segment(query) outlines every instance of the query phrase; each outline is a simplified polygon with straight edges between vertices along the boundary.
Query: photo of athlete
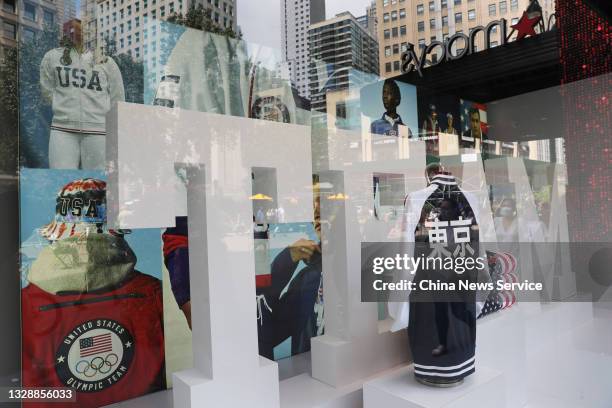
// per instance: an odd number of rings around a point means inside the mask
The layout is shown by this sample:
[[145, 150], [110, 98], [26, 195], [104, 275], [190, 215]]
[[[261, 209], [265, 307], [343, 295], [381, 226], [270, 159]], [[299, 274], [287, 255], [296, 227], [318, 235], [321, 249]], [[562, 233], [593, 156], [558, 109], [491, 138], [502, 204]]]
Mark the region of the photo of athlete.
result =
[[[400, 136], [400, 126], [406, 126], [402, 120], [401, 116], [397, 113], [397, 109], [401, 102], [401, 95], [400, 88], [394, 80], [388, 79], [384, 81], [382, 95], [382, 99], [385, 112], [381, 118], [371, 123], [370, 130], [371, 134], [376, 134], [390, 136]], [[412, 137], [411, 131], [408, 127], [408, 137]]]
[[[320, 243], [321, 226], [320, 219], [320, 198], [318, 182], [314, 182], [314, 231], [318, 241], [301, 238], [280, 251], [271, 262], [269, 275], [257, 282], [255, 297], [258, 326], [259, 354], [270, 359], [274, 359], [274, 348], [286, 340], [291, 339], [290, 353], [295, 354], [310, 351], [310, 339], [324, 332], [323, 292], [322, 281], [322, 261]], [[162, 236], [164, 261], [169, 273], [171, 289], [177, 304], [191, 329], [191, 294], [189, 274], [188, 217], [176, 217], [176, 227], [166, 229]]]
[[[25, 408], [72, 407], [95, 408], [165, 389], [165, 360], [162, 289], [160, 280], [135, 268], [138, 260], [134, 250], [125, 238], [130, 231], [109, 229], [106, 223], [106, 181], [94, 178], [82, 178], [67, 182], [56, 195], [55, 214], [51, 222], [37, 229], [31, 238], [22, 244], [22, 254], [34, 252], [27, 245], [38, 245], [36, 257], [23, 271], [21, 297], [22, 325], [22, 383], [24, 387], [70, 387], [76, 392], [76, 402], [23, 402]], [[51, 170], [44, 170], [42, 176], [55, 180], [63, 176]]]

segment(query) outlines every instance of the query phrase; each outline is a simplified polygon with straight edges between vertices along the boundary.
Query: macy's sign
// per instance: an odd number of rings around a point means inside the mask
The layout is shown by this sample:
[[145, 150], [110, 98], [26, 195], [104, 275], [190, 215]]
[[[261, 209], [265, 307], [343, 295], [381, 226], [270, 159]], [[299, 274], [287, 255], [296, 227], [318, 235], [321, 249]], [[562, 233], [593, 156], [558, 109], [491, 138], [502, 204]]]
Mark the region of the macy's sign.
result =
[[[492, 21], [486, 26], [478, 26], [471, 29], [469, 34], [457, 33], [442, 41], [433, 41], [428, 45], [421, 48], [420, 57], [415, 51], [414, 44], [408, 43], [407, 49], [402, 55], [401, 59], [402, 63], [401, 70], [404, 74], [416, 70], [422, 78], [422, 70], [427, 67], [436, 66], [447, 61], [457, 60], [476, 51], [477, 34], [482, 33], [484, 37], [484, 49], [492, 48], [492, 37], [497, 27], [499, 33], [495, 38], [500, 46], [509, 42], [512, 34], [517, 31], [517, 40], [537, 34], [535, 30], [537, 24], [540, 28], [540, 32], [545, 30], [541, 15], [530, 16], [526, 11], [520, 20], [515, 24], [511, 26], [512, 32], [507, 35], [507, 20], [503, 19]], [[555, 15], [551, 15], [548, 22], [548, 30], [551, 26], [551, 19]], [[432, 54], [436, 54], [437, 58], [427, 58]], [[456, 45], [463, 44], [462, 49]]]

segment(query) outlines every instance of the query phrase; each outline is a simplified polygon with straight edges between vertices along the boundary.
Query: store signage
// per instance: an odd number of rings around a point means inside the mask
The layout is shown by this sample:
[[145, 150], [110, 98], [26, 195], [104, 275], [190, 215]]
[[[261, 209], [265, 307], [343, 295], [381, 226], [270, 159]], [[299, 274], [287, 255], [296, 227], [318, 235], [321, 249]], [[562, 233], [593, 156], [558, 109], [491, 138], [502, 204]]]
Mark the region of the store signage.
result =
[[[502, 46], [508, 43], [513, 33], [517, 31], [517, 40], [537, 34], [535, 30], [536, 25], [540, 25], [540, 29], [544, 32], [544, 26], [541, 15], [530, 17], [526, 10], [518, 23], [511, 26], [512, 32], [508, 34], [507, 20], [503, 19], [492, 21], [486, 26], [478, 26], [471, 29], [469, 34], [457, 33], [442, 41], [433, 41], [429, 45], [422, 47], [418, 56], [414, 44], [408, 43], [407, 50], [403, 53], [401, 59], [402, 63], [401, 68], [402, 73], [408, 73], [416, 70], [422, 78], [424, 68], [435, 66], [448, 61], [457, 60], [476, 52], [476, 45], [477, 37], [481, 32], [484, 39], [484, 49], [488, 49], [498, 45]], [[549, 18], [548, 29], [550, 29], [551, 23]], [[435, 54], [437, 58], [431, 58]], [[494, 40], [498, 44], [493, 44]]]
[[[476, 51], [476, 40], [479, 33], [484, 33], [484, 49], [491, 49], [493, 32], [496, 26], [500, 34], [495, 37], [499, 38], [499, 45], [503, 45], [508, 42], [507, 33], [507, 20], [502, 18], [491, 22], [486, 26], [477, 26], [470, 30], [469, 34], [457, 33], [449, 37], [443, 41], [433, 41], [428, 45], [421, 48], [420, 56], [417, 56], [413, 44], [408, 43], [408, 48], [402, 55], [402, 64], [401, 69], [403, 73], [408, 73], [416, 70], [423, 77], [422, 69], [426, 67], [436, 66], [444, 62], [460, 59], [467, 55], [470, 55]], [[454, 47], [460, 39], [462, 40], [463, 48]], [[437, 58], [427, 58], [432, 54], [437, 54]]]

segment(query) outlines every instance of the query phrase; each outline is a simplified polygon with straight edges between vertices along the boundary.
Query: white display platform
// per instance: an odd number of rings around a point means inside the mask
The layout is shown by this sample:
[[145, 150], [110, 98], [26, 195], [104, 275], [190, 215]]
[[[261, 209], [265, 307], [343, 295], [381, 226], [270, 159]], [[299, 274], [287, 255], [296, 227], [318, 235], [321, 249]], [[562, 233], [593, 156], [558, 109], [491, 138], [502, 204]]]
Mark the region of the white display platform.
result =
[[525, 374], [527, 367], [526, 333], [524, 317], [523, 305], [516, 305], [508, 309], [483, 317], [477, 321], [476, 356], [476, 367], [483, 363], [488, 367], [494, 368], [504, 372], [504, 383], [507, 407], [523, 407], [527, 401], [527, 380]]
[[173, 392], [172, 389], [154, 393], [137, 398], [118, 403], [104, 407], [103, 408], [174, 408], [173, 399]]
[[[509, 309], [486, 317], [478, 321], [477, 344], [477, 374], [484, 375], [485, 366], [503, 372], [504, 388], [497, 396], [494, 408], [506, 401], [506, 408], [559, 408], [589, 406], [607, 408], [612, 400], [612, 389], [609, 385], [609, 368], [612, 364], [612, 310], [596, 305], [575, 302], [545, 304], [538, 314], [528, 308], [529, 304], [519, 304]], [[361, 408], [362, 384], [357, 383], [344, 387], [335, 388], [314, 379], [306, 373], [280, 382], [280, 393], [281, 407], [300, 408], [313, 407], [336, 408]], [[172, 403], [172, 391], [168, 390], [110, 406], [114, 408], [180, 408]], [[383, 379], [399, 375], [397, 368], [367, 379], [367, 387]], [[279, 366], [281, 374], [290, 375], [301, 367], [283, 367], [288, 361], [280, 361]], [[427, 396], [434, 399], [428, 401], [434, 404], [440, 396], [436, 390]], [[525, 350], [521, 352], [517, 345], [524, 338]], [[601, 316], [592, 319], [595, 308]], [[520, 403], [527, 391], [527, 403]], [[479, 403], [471, 406], [477, 408], [487, 406]], [[377, 407], [386, 407], [384, 399]], [[403, 389], [407, 385], [400, 379]], [[527, 353], [526, 366], [522, 367], [526, 357]], [[398, 371], [410, 370], [404, 367]]]
[[539, 312], [525, 313], [526, 340], [526, 348], [528, 354], [537, 352], [543, 345], [554, 344], [559, 335], [588, 322], [593, 319], [593, 303], [589, 302], [553, 302], [555, 303], [542, 304]]
[[364, 402], [364, 408], [459, 408], [492, 407], [500, 408], [505, 407], [504, 375], [499, 371], [477, 365], [475, 373], [465, 378], [464, 383], [458, 386], [449, 388], [434, 388], [419, 383], [414, 379], [413, 365], [399, 369], [394, 372], [364, 384], [363, 392]]
[[342, 387], [333, 387], [313, 378], [308, 374], [303, 374], [280, 382], [280, 406], [283, 408], [357, 408], [362, 407], [362, 388], [363, 384], [357, 383]]
[[599, 301], [593, 304], [593, 318], [597, 319], [601, 318], [608, 319], [612, 311], [612, 301], [605, 300], [607, 301]]

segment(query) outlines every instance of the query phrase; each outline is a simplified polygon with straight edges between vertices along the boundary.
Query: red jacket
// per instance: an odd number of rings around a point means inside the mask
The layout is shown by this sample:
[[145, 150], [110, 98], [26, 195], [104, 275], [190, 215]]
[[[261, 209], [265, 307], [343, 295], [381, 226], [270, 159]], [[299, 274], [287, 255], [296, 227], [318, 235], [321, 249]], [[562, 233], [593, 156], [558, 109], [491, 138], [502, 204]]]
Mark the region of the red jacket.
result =
[[76, 390], [77, 401], [68, 403], [42, 402], [23, 403], [24, 408], [89, 408], [100, 407], [163, 389], [165, 385], [163, 315], [161, 284], [159, 280], [135, 271], [134, 276], [117, 289], [95, 294], [49, 294], [32, 283], [22, 290], [22, 379], [24, 387], [70, 387]]

